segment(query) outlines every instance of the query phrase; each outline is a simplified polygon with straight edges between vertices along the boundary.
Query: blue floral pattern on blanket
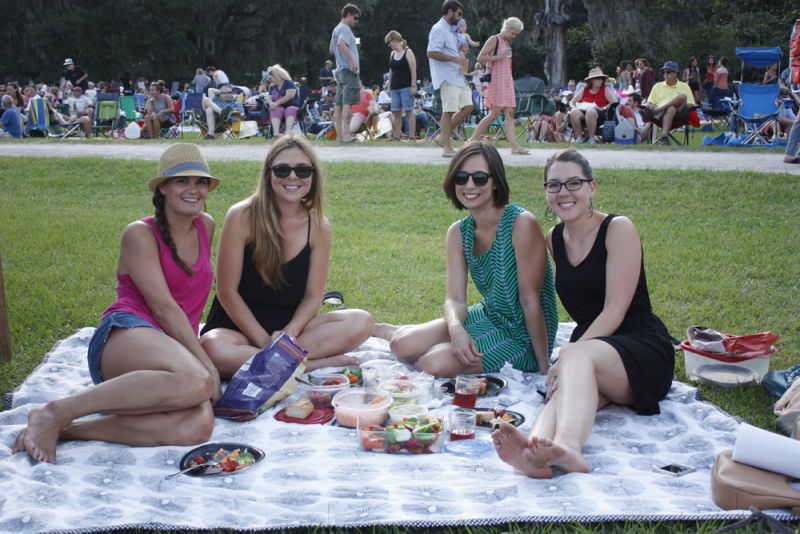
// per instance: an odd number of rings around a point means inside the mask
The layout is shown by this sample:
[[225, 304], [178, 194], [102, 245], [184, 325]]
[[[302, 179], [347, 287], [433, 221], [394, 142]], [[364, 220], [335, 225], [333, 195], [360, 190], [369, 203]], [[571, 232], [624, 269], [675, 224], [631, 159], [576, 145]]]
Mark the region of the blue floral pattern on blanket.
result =
[[[86, 365], [86, 349], [93, 330], [85, 328], [57, 344], [46, 359], [7, 402], [6, 411], [0, 412], [0, 532], [99, 531], [115, 527], [265, 529], [322, 525], [326, 526], [487, 524], [511, 521], [586, 521], [630, 519], [663, 519], [735, 518], [747, 515], [743, 512], [725, 512], [716, 507], [710, 497], [709, 473], [716, 452], [731, 447], [738, 422], [712, 405], [696, 400], [696, 390], [676, 381], [658, 416], [638, 416], [628, 408], [612, 407], [602, 410], [583, 452], [592, 469], [590, 474], [567, 474], [547, 480], [528, 479], [499, 460], [493, 452], [476, 458], [439, 454], [414, 456], [377, 454], [361, 450], [354, 430], [330, 425], [297, 425], [278, 422], [272, 416], [286, 401], [249, 423], [218, 419], [212, 441], [236, 441], [254, 444], [266, 452], [266, 460], [242, 474], [207, 478], [179, 477], [165, 481], [164, 476], [177, 470], [181, 458], [191, 447], [136, 448], [97, 442], [65, 442], [58, 445], [58, 465], [33, 464], [25, 454], [11, 454], [17, 432], [22, 429], [31, 406], [74, 393], [91, 385]], [[497, 400], [526, 416], [526, 432], [543, 404], [534, 387], [544, 379], [538, 375], [524, 375], [508, 366], [501, 373], [510, 385]], [[371, 338], [354, 353], [364, 359], [391, 358], [386, 341]], [[678, 479], [653, 472], [653, 465], [677, 462], [694, 466], [697, 471]], [[562, 324], [558, 338], [561, 345], [568, 339], [571, 326]], [[489, 432], [481, 431], [479, 439], [489, 439]]]

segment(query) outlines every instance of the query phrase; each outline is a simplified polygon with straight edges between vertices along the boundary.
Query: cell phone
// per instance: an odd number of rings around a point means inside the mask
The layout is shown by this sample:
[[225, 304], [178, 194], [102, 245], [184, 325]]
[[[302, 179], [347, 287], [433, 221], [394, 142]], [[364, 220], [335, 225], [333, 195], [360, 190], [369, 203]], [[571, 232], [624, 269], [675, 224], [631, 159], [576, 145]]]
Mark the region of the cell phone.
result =
[[654, 466], [654, 471], [671, 476], [675, 477], [679, 477], [696, 471], [696, 468], [680, 464], [669, 464], [665, 465], [659, 466]]

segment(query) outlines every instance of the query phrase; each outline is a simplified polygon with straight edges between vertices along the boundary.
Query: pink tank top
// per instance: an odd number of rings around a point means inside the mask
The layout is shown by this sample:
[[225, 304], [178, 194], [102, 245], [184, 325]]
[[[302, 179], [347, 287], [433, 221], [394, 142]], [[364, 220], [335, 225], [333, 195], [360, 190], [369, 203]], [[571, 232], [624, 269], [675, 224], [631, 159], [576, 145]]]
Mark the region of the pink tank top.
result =
[[[196, 228], [199, 241], [199, 252], [197, 260], [190, 268], [195, 272], [190, 275], [181, 269], [174, 261], [171, 253], [155, 223], [154, 217], [150, 216], [142, 219], [151, 229], [157, 240], [159, 247], [159, 258], [163, 273], [171, 295], [187, 316], [195, 332], [199, 332], [199, 322], [207, 301], [213, 279], [213, 272], [210, 259], [210, 249], [207, 232], [202, 217], [196, 217], [193, 222]], [[143, 296], [128, 274], [117, 274], [117, 299], [103, 312], [103, 317], [113, 312], [121, 311], [131, 313], [149, 322], [160, 330], [161, 327], [154, 317]]]

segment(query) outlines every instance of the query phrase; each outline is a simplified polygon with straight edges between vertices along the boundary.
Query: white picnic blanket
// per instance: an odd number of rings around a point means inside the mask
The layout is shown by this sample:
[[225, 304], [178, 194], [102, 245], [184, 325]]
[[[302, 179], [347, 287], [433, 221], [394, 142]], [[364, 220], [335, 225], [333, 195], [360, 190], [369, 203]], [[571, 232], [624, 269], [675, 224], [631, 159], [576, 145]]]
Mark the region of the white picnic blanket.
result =
[[[58, 448], [59, 464], [33, 464], [26, 454], [11, 454], [15, 436], [24, 427], [31, 406], [74, 393], [91, 385], [84, 359], [93, 328], [84, 328], [56, 345], [43, 362], [7, 401], [6, 411], [0, 412], [0, 532], [101, 531], [126, 528], [263, 530], [306, 526], [361, 526], [383, 524], [418, 526], [494, 524], [508, 522], [594, 521], [631, 519], [664, 520], [746, 517], [746, 512], [724, 512], [710, 498], [709, 473], [716, 452], [732, 447], [738, 422], [713, 405], [697, 400], [695, 389], [676, 381], [658, 416], [644, 417], [620, 406], [602, 410], [584, 449], [592, 473], [563, 475], [547, 480], [528, 479], [499, 460], [493, 450], [475, 459], [446, 453], [427, 455], [390, 455], [361, 451], [355, 431], [334, 426], [283, 424], [272, 417], [280, 406], [247, 423], [217, 420], [212, 440], [250, 443], [266, 451], [266, 458], [252, 469], [234, 475], [200, 478], [185, 476], [165, 480], [190, 447], [135, 448], [98, 442], [62, 442]], [[496, 400], [525, 415], [526, 432], [543, 402], [534, 389], [544, 378], [506, 368], [501, 374], [509, 384]], [[386, 341], [372, 338], [355, 352], [364, 359], [391, 358]], [[678, 479], [652, 471], [652, 466], [680, 462], [698, 470]], [[558, 337], [563, 344], [572, 326], [563, 324]], [[479, 431], [479, 439], [489, 440], [488, 431]], [[780, 520], [791, 517], [786, 513], [776, 515]]]

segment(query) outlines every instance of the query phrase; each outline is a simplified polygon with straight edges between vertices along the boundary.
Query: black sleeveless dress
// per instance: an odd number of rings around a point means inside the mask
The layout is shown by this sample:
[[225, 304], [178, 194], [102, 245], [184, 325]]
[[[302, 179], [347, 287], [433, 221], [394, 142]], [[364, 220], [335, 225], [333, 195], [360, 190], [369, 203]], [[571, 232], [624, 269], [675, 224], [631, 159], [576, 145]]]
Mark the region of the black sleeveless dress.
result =
[[[311, 249], [309, 241], [311, 221], [309, 217], [309, 227], [306, 246], [293, 258], [283, 265], [284, 275], [284, 282], [277, 288], [267, 286], [255, 268], [253, 260], [254, 243], [248, 243], [244, 248], [242, 270], [238, 292], [262, 327], [270, 334], [285, 327], [289, 322], [303, 299], [309, 274]], [[239, 331], [239, 329], [230, 318], [215, 295], [204, 327], [200, 335], [216, 328], [224, 328]]]
[[[644, 262], [642, 258], [639, 280], [631, 303], [619, 328], [612, 335], [593, 338], [604, 341], [613, 347], [620, 356], [626, 371], [634, 399], [634, 408], [640, 415], [660, 414], [658, 403], [669, 391], [674, 373], [674, 349], [666, 326], [652, 311], [645, 276]], [[587, 257], [576, 266], [571, 265], [567, 257], [563, 236], [563, 222], [553, 229], [552, 238], [553, 255], [556, 268], [556, 289], [563, 306], [577, 324], [570, 341], [578, 340], [603, 310], [605, 298], [607, 251], [605, 244], [608, 226], [615, 215], [609, 214], [601, 224], [594, 243]]]

